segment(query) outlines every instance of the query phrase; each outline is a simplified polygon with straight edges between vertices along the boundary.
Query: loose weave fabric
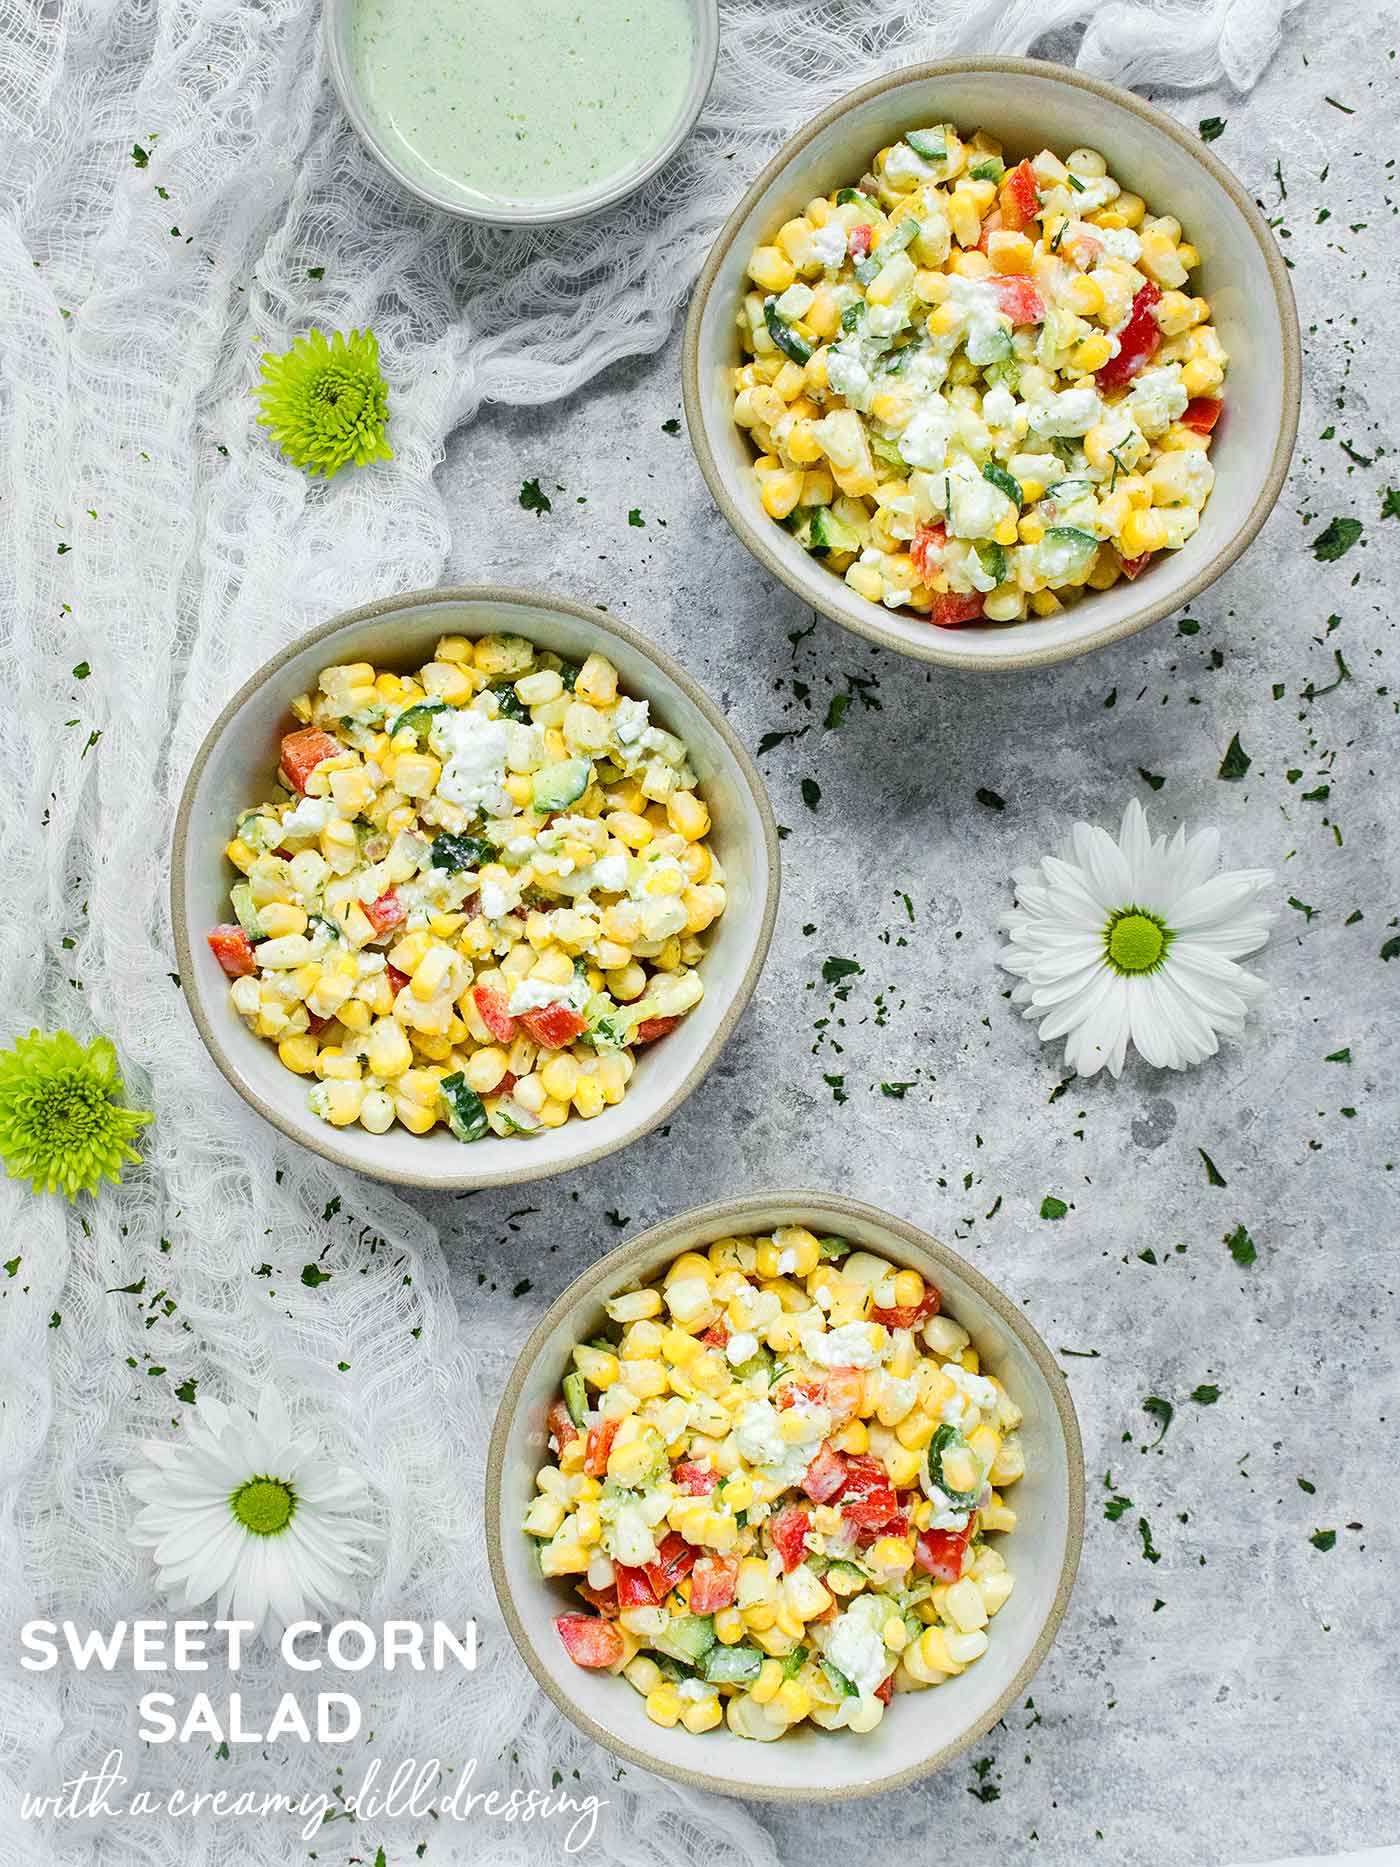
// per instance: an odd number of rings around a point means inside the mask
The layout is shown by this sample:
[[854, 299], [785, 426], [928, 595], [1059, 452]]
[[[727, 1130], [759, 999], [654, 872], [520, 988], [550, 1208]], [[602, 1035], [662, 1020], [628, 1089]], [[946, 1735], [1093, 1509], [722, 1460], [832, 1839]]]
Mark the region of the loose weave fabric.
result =
[[[165, 892], [172, 817], [185, 771], [210, 720], [237, 682], [288, 639], [342, 607], [438, 580], [450, 535], [433, 476], [450, 432], [487, 402], [537, 405], [569, 394], [614, 360], [660, 347], [713, 234], [747, 179], [796, 126], [856, 83], [931, 56], [1051, 50], [1088, 71], [1152, 89], [1249, 88], [1275, 49], [1291, 0], [1005, 0], [723, 0], [719, 73], [697, 131], [654, 184], [610, 213], [556, 230], [507, 233], [457, 224], [419, 205], [383, 176], [346, 123], [326, 80], [318, 0], [0, 0], [0, 621], [8, 667], [1, 804], [8, 893], [0, 964], [0, 1035], [58, 1026], [114, 1036], [134, 1099], [156, 1109], [142, 1168], [78, 1209], [0, 1186], [0, 1773], [0, 1862], [273, 1867], [306, 1854], [286, 1820], [21, 1822], [18, 1790], [52, 1788], [118, 1746], [142, 1786], [294, 1790], [355, 1785], [370, 1755], [479, 1759], [476, 1786], [581, 1782], [609, 1798], [587, 1859], [693, 1864], [774, 1862], [773, 1842], [744, 1810], [614, 1768], [548, 1706], [515, 1656], [494, 1609], [480, 1522], [483, 1452], [504, 1370], [495, 1327], [507, 1299], [483, 1293], [463, 1329], [427, 1201], [408, 1202], [290, 1147], [233, 1097], [204, 1054], [177, 990]], [[271, 1379], [336, 1458], [359, 1463], [376, 1498], [384, 1568], [359, 1605], [364, 1616], [480, 1617], [487, 1661], [475, 1675], [358, 1676], [371, 1742], [221, 1756], [203, 1742], [140, 1751], [133, 1706], [149, 1675], [18, 1671], [18, 1627], [35, 1615], [96, 1625], [164, 1611], [125, 1532], [137, 1505], [120, 1482], [142, 1439], [177, 1431], [183, 1382], [245, 1404]], [[392, 397], [393, 463], [315, 486], [271, 452], [249, 395], [262, 349], [283, 349], [306, 328], [375, 328]], [[432, 1861], [562, 1862], [567, 1823], [330, 1827], [321, 1859], [406, 1860], [431, 1828]], [[243, 1689], [250, 1719], [293, 1679], [255, 1653], [239, 1677], [174, 1681]], [[297, 1275], [327, 1244], [322, 1214], [338, 1200], [336, 1276], [310, 1288]]]

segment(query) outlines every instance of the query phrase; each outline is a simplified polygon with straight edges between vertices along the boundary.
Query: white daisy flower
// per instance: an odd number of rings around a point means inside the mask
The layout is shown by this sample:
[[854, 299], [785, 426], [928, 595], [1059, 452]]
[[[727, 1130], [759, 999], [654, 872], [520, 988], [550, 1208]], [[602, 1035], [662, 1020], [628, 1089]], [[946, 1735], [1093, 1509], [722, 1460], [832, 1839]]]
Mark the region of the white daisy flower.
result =
[[1260, 869], [1216, 873], [1221, 839], [1214, 829], [1153, 839], [1140, 803], [1128, 804], [1117, 841], [1102, 829], [1077, 822], [1064, 856], [1048, 856], [1015, 874], [1017, 908], [1002, 922], [1011, 937], [998, 962], [1021, 979], [1011, 996], [1027, 1019], [1037, 1020], [1042, 1041], [1066, 1038], [1065, 1063], [1083, 1077], [1106, 1066], [1115, 1079], [1121, 1074], [1129, 1041], [1151, 1065], [1181, 1070], [1217, 1052], [1220, 1036], [1239, 1037], [1247, 1010], [1267, 988], [1236, 962], [1264, 945], [1275, 911], [1259, 902], [1273, 875]]
[[146, 1443], [146, 1464], [128, 1474], [127, 1485], [144, 1503], [128, 1533], [134, 1545], [152, 1550], [161, 1591], [187, 1609], [217, 1597], [219, 1617], [249, 1621], [264, 1635], [306, 1615], [307, 1608], [319, 1611], [344, 1605], [353, 1593], [351, 1578], [371, 1565], [365, 1546], [379, 1537], [367, 1517], [371, 1497], [359, 1475], [321, 1458], [313, 1434], [295, 1432], [280, 1394], [265, 1386], [256, 1413], [201, 1398], [181, 1441]]

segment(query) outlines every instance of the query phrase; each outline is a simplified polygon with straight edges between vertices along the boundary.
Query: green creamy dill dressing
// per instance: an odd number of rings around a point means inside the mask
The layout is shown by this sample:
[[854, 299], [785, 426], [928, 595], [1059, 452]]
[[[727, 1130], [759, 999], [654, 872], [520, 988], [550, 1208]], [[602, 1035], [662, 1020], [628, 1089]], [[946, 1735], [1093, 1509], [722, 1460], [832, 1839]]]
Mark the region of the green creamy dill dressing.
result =
[[416, 181], [468, 204], [488, 199], [527, 201], [578, 193], [623, 172], [660, 146], [682, 110], [694, 66], [695, 30], [690, 0], [356, 0], [351, 22], [350, 51], [355, 78], [376, 133], [389, 154]]

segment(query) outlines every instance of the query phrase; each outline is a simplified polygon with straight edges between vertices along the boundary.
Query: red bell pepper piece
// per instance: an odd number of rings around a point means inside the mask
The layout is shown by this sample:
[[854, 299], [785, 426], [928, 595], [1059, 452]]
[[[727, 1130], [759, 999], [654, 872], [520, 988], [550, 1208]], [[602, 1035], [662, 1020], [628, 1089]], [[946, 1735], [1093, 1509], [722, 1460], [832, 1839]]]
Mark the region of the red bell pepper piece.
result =
[[1039, 194], [1036, 176], [1029, 160], [1024, 160], [1005, 177], [1000, 192], [1000, 203], [1004, 227], [1011, 231], [1023, 232], [1032, 226], [1039, 214]]
[[681, 1020], [679, 1016], [646, 1019], [638, 1024], [631, 1040], [634, 1045], [645, 1045], [660, 1039], [675, 1029]]
[[1009, 318], [1014, 326], [1042, 323], [1045, 318], [1045, 305], [1042, 297], [1032, 280], [1024, 275], [1005, 274], [992, 276], [988, 281], [997, 295], [1001, 311]]
[[720, 1350], [724, 1350], [729, 1340], [729, 1331], [723, 1322], [717, 1320], [702, 1332], [699, 1339], [709, 1346]]
[[946, 543], [946, 528], [942, 522], [920, 525], [910, 546], [910, 556], [920, 581], [930, 587], [941, 566], [940, 561], [934, 554], [941, 551]]
[[223, 970], [231, 979], [247, 976], [254, 972], [256, 964], [252, 945], [243, 929], [238, 924], [222, 924], [210, 930], [207, 935], [208, 944]]
[[718, 1472], [692, 1461], [679, 1461], [672, 1469], [671, 1478], [679, 1489], [691, 1495], [707, 1495], [719, 1482]]
[[385, 969], [391, 992], [396, 996], [409, 982], [409, 976], [392, 966], [387, 964]]
[[491, 1094], [498, 1096], [510, 1095], [519, 1080], [517, 1076], [507, 1071], [502, 1077]]
[[994, 208], [982, 223], [976, 244], [976, 248], [984, 253], [988, 251], [990, 233], [1003, 229], [1004, 222], [1000, 208]]
[[473, 1002], [481, 1019], [493, 1037], [503, 1044], [514, 1040], [516, 1033], [516, 1019], [509, 1013], [507, 996], [498, 990], [479, 984], [472, 989]]
[[893, 1698], [895, 1673], [891, 1672], [883, 1682], [876, 1688], [874, 1696], [887, 1706]]
[[555, 1626], [570, 1658], [581, 1667], [599, 1669], [610, 1667], [622, 1658], [624, 1643], [620, 1632], [611, 1622], [594, 1616], [574, 1613], [556, 1617]]
[[901, 1328], [912, 1329], [920, 1327], [930, 1317], [939, 1313], [941, 1306], [941, 1295], [935, 1286], [926, 1283], [924, 1294], [917, 1305], [882, 1307], [872, 1307], [871, 1319], [891, 1330]]
[[976, 1518], [972, 1516], [963, 1532], [932, 1529], [922, 1532], [917, 1539], [914, 1558], [915, 1566], [942, 1582], [955, 1582], [961, 1577]]
[[803, 1559], [810, 1527], [810, 1517], [799, 1506], [787, 1506], [770, 1520], [770, 1534], [773, 1545], [780, 1555], [785, 1573], [794, 1570]]
[[862, 224], [852, 229], [848, 239], [848, 248], [852, 258], [859, 261], [869, 257], [873, 241], [872, 227]]
[[615, 1584], [609, 1584], [606, 1588], [596, 1589], [585, 1581], [581, 1581], [576, 1584], [577, 1592], [607, 1619], [615, 1619], [619, 1612], [618, 1592]]
[[614, 1568], [618, 1604], [620, 1609], [656, 1606], [660, 1600], [646, 1568], [629, 1566], [617, 1563]]
[[984, 599], [981, 592], [962, 594], [946, 592], [935, 595], [928, 619], [937, 627], [952, 627], [976, 620], [983, 615]]
[[1149, 552], [1134, 558], [1120, 558], [1120, 567], [1124, 575], [1130, 580], [1136, 580], [1152, 559], [1153, 554]]
[[847, 1470], [845, 1461], [828, 1440], [823, 1444], [808, 1466], [800, 1482], [800, 1488], [816, 1504], [826, 1503], [842, 1489], [846, 1481]]
[[586, 1020], [565, 1004], [554, 1003], [519, 1014], [518, 1022], [532, 1040], [544, 1049], [559, 1049], [570, 1043], [586, 1029]]
[[1116, 334], [1119, 344], [1118, 352], [1096, 373], [1096, 381], [1101, 391], [1121, 388], [1138, 375], [1157, 349], [1161, 340], [1161, 332], [1153, 310], [1162, 297], [1160, 288], [1149, 279], [1139, 289], [1134, 297], [1128, 318]]
[[691, 1570], [696, 1560], [697, 1552], [680, 1533], [672, 1531], [668, 1534], [659, 1546], [657, 1560], [644, 1565], [647, 1579], [650, 1584], [656, 1602], [660, 1603]]
[[390, 888], [374, 901], [362, 904], [363, 912], [377, 934], [382, 934], [401, 924], [406, 919], [407, 911], [394, 889]]
[[739, 1568], [738, 1557], [706, 1556], [698, 1559], [691, 1573], [688, 1606], [691, 1613], [699, 1615], [711, 1614], [731, 1606], [735, 1598]]
[[546, 1417], [548, 1431], [556, 1451], [560, 1451], [578, 1435], [578, 1431], [564, 1401], [560, 1397], [551, 1404]]
[[1182, 424], [1201, 434], [1210, 434], [1218, 421], [1223, 408], [1223, 400], [1213, 397], [1197, 397], [1191, 399], [1180, 418]]
[[589, 1429], [585, 1450], [584, 1471], [587, 1476], [602, 1477], [606, 1475], [607, 1461], [618, 1426], [618, 1421], [609, 1419]]
[[298, 792], [305, 794], [306, 780], [314, 769], [325, 760], [340, 755], [344, 749], [331, 737], [317, 728], [309, 727], [285, 736], [281, 741], [280, 756], [281, 769]]
[[846, 1519], [859, 1529], [880, 1530], [899, 1514], [898, 1500], [888, 1474], [880, 1460], [868, 1453], [848, 1457], [846, 1481], [837, 1500], [838, 1505]]
[[821, 1400], [836, 1420], [843, 1422], [854, 1418], [859, 1412], [864, 1401], [865, 1383], [863, 1372], [856, 1368], [837, 1368], [829, 1371], [821, 1386]]

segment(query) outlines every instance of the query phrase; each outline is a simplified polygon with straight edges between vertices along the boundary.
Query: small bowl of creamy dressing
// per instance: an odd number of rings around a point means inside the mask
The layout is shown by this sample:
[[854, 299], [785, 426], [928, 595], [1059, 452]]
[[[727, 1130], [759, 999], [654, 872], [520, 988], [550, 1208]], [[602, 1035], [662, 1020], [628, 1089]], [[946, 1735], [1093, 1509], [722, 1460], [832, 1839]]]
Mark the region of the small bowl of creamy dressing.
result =
[[501, 225], [548, 224], [578, 217], [611, 204], [637, 188], [667, 161], [693, 126], [711, 86], [718, 49], [718, 0], [327, 0], [325, 17], [331, 75], [340, 99], [361, 138], [387, 171], [418, 197], [456, 216]]

